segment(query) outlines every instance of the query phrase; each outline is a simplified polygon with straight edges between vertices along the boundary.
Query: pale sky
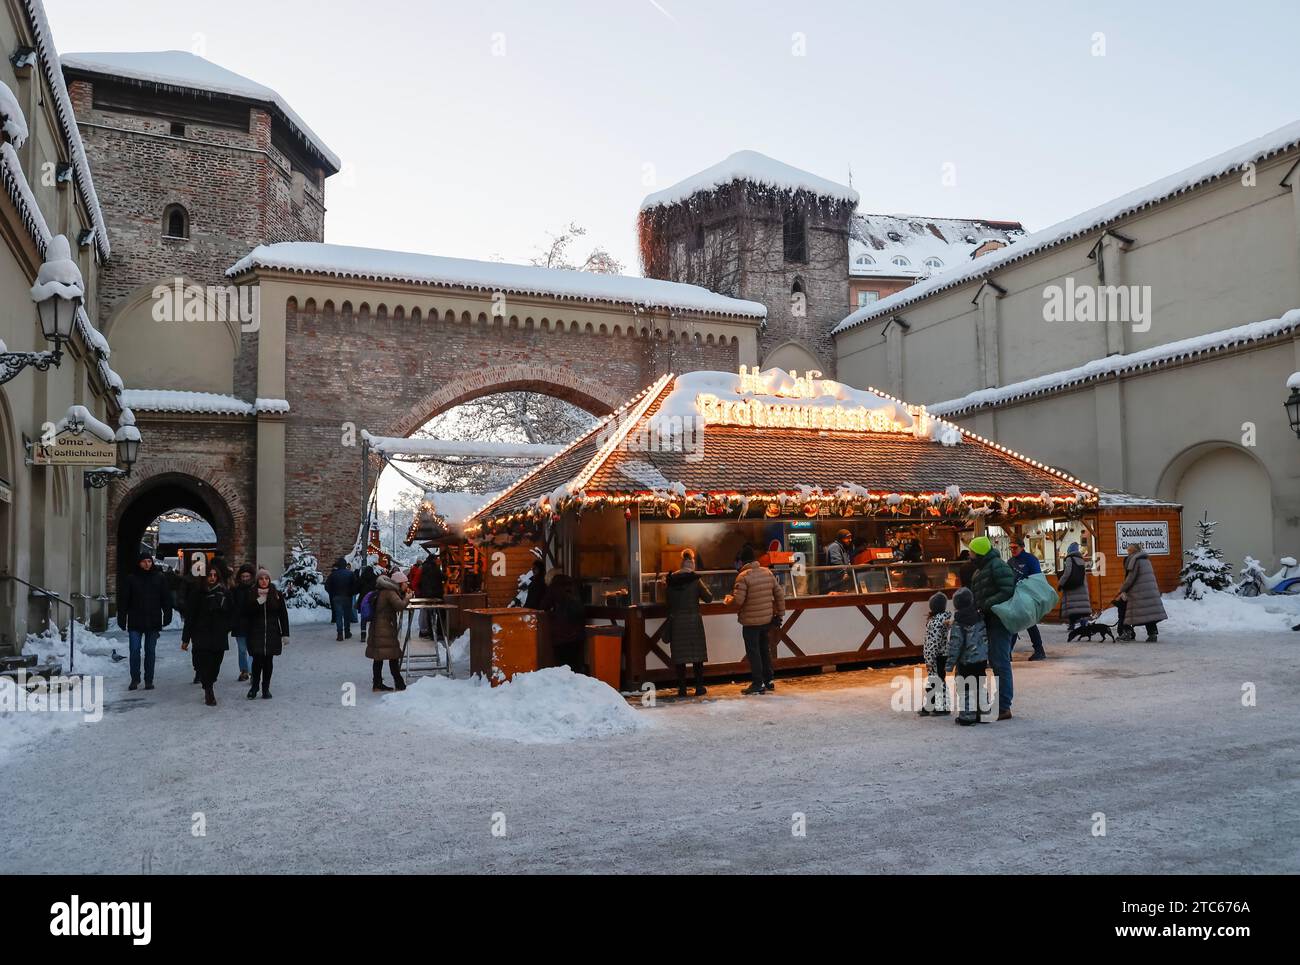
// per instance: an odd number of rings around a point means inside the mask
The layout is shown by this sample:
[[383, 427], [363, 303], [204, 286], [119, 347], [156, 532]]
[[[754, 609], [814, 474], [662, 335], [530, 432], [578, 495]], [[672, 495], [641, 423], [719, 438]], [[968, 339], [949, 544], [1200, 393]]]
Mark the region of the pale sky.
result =
[[[1300, 3], [977, 3], [936, 0], [924, 3], [595, 0], [420, 2], [401, 0], [122, 0], [46, 0], [60, 51], [189, 49], [279, 91], [345, 162], [345, 174], [327, 182], [327, 241], [467, 257], [525, 261], [549, 231], [575, 219], [637, 274], [633, 225], [641, 197], [747, 147], [827, 177], [846, 182], [851, 168], [863, 211], [1022, 220], [1033, 231], [1294, 120]], [[955, 164], [956, 186], [941, 181], [948, 162]], [[1097, 33], [1104, 34], [1105, 56], [1094, 56]]]

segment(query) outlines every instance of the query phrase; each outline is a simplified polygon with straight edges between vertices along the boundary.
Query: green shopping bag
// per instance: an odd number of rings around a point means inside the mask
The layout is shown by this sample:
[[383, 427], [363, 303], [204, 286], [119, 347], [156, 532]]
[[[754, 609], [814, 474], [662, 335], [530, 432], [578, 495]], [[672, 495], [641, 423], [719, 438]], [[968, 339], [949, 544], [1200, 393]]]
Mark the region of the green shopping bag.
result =
[[1013, 633], [1019, 633], [1038, 623], [1058, 605], [1059, 597], [1044, 575], [1038, 572], [1017, 582], [1012, 599], [993, 606], [992, 610], [1007, 630]]

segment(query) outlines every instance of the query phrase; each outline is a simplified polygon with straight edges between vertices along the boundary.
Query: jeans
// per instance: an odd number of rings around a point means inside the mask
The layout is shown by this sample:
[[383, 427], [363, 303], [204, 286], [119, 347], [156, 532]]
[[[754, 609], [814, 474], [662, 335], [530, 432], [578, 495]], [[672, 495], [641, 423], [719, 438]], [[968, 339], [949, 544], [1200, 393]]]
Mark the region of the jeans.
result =
[[741, 626], [747, 657], [750, 663], [753, 686], [760, 688], [773, 681], [773, 674], [770, 649], [768, 642], [768, 625], [759, 626]]
[[237, 645], [238, 655], [238, 665], [240, 673], [245, 673], [249, 671], [250, 661], [247, 649], [247, 636], [234, 636]]
[[351, 597], [346, 595], [336, 595], [331, 598], [333, 619], [338, 634], [342, 634], [346, 632], [350, 634], [353, 620], [352, 616]]
[[1010, 710], [1013, 697], [1013, 686], [1011, 652], [1012, 648], [1012, 636], [996, 616], [991, 614], [986, 617], [986, 628], [988, 639], [989, 658], [988, 663], [993, 670], [998, 680], [998, 689], [999, 711]]
[[1035, 654], [1040, 654], [1044, 653], [1043, 643], [1040, 630], [1038, 625], [1034, 625], [1028, 628], [1027, 633], [1030, 639]]
[[156, 653], [156, 646], [159, 636], [159, 630], [142, 631], [136, 630], [128, 630], [129, 644], [130, 670], [132, 683], [139, 683], [141, 679], [141, 669], [140, 662], [142, 637], [144, 645], [144, 683], [149, 684], [153, 682]]

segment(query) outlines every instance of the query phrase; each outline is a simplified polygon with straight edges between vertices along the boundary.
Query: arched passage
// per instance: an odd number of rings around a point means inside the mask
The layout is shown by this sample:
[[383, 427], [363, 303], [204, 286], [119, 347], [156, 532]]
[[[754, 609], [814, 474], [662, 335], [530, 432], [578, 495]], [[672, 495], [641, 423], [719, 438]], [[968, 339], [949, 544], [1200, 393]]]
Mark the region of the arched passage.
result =
[[1183, 504], [1183, 548], [1194, 546], [1198, 533], [1195, 523], [1208, 513], [1209, 519], [1218, 522], [1214, 540], [1235, 571], [1245, 555], [1251, 555], [1270, 565], [1276, 562], [1273, 529], [1272, 486], [1267, 470], [1248, 450], [1229, 442], [1211, 441], [1191, 447], [1173, 459], [1162, 474], [1157, 495]]

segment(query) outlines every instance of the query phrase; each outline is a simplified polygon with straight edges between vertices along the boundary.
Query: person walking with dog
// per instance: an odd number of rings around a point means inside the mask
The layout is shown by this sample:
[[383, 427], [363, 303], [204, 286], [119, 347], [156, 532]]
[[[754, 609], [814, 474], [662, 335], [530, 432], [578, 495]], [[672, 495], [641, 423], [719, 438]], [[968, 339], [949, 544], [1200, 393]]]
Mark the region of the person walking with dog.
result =
[[[1011, 557], [1009, 561], [1017, 583], [1029, 576], [1042, 573], [1040, 561], [1031, 553], [1024, 549], [1023, 545], [1018, 538], [1012, 540], [1010, 544]], [[1035, 624], [1026, 629], [1034, 651], [1029, 659], [1032, 661], [1045, 659], [1046, 656], [1039, 627]], [[1012, 637], [1012, 649], [1013, 648], [1018, 634]]]
[[783, 618], [785, 610], [783, 588], [771, 570], [757, 563], [755, 550], [747, 543], [742, 549], [739, 558], [742, 565], [731, 594], [726, 596], [724, 602], [729, 605], [735, 603], [739, 608], [737, 618], [742, 627], [742, 634], [751, 669], [752, 684], [741, 692], [746, 695], [755, 695], [774, 691], [774, 678], [769, 641], [769, 629]]
[[1062, 597], [1060, 608], [1061, 614], [1068, 622], [1068, 631], [1073, 631], [1076, 626], [1087, 623], [1092, 615], [1092, 604], [1087, 579], [1087, 568], [1078, 542], [1071, 542], [1067, 548], [1067, 555], [1058, 576], [1058, 588]]
[[1147, 642], [1157, 642], [1157, 624], [1167, 619], [1152, 565], [1147, 552], [1138, 544], [1130, 544], [1127, 548], [1127, 555], [1124, 563], [1125, 577], [1115, 604], [1118, 612], [1118, 635], [1120, 640], [1136, 640], [1134, 626], [1141, 624], [1145, 626]]
[[1013, 694], [1012, 659], [1012, 635], [991, 609], [996, 605], [1010, 600], [1014, 594], [1016, 579], [1015, 574], [986, 536], [978, 536], [971, 540], [970, 548], [977, 563], [971, 586], [976, 607], [984, 619], [988, 644], [987, 660], [998, 680], [999, 721], [1012, 719], [1011, 709]]

